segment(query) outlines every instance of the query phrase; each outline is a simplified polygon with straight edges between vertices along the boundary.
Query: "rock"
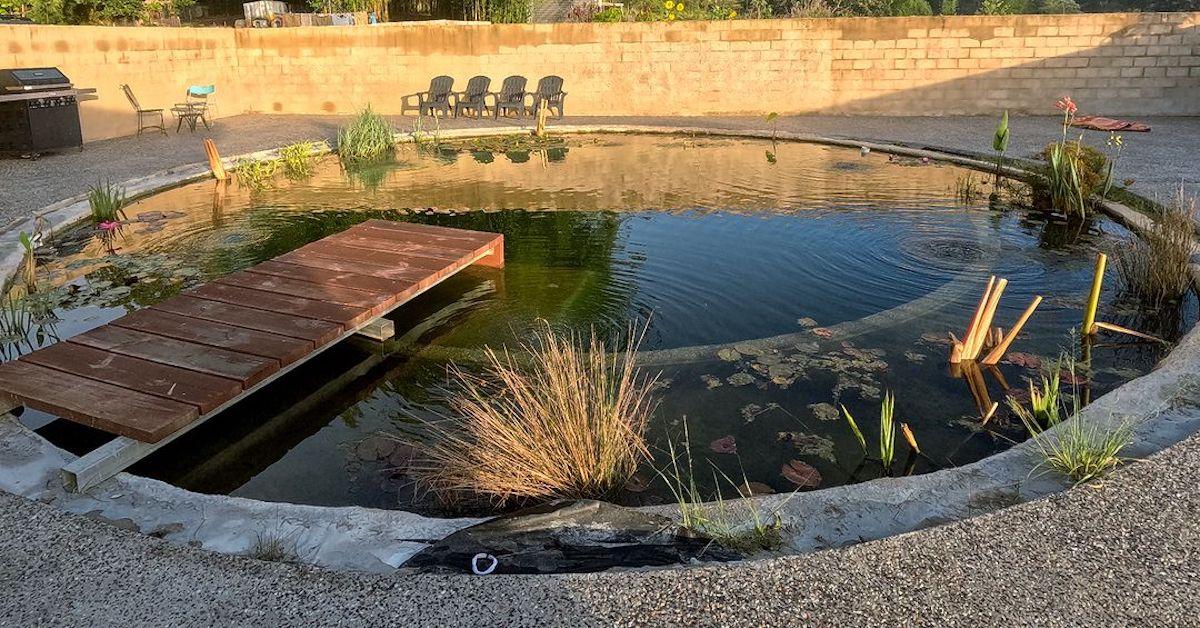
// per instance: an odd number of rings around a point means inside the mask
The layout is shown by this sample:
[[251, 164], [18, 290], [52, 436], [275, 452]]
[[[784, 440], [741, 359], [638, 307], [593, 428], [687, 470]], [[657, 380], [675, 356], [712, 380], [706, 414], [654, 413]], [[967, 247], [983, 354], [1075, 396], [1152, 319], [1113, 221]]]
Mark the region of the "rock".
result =
[[838, 421], [841, 417], [840, 412], [834, 405], [826, 402], [814, 404], [808, 405], [809, 410], [813, 413], [814, 417], [822, 421]]
[[154, 222], [163, 220], [165, 218], [165, 214], [160, 211], [152, 211], [148, 212], [137, 213], [136, 220], [142, 222]]

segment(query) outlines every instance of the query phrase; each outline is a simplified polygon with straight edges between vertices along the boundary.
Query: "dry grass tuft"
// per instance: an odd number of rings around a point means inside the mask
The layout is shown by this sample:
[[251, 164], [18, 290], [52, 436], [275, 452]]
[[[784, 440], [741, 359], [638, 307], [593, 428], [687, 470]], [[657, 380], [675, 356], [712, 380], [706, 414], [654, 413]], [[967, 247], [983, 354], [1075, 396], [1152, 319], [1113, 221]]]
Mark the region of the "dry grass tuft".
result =
[[547, 325], [530, 343], [520, 346], [532, 359], [518, 361], [510, 352], [487, 349], [488, 362], [482, 375], [473, 375], [456, 366], [451, 366], [451, 387], [447, 400], [451, 414], [437, 421], [422, 420], [418, 444], [423, 458], [411, 470], [418, 483], [443, 497], [484, 496], [501, 505], [511, 500], [600, 497], [625, 484], [648, 454], [644, 433], [656, 405], [650, 393], [657, 377], [645, 377], [636, 370], [632, 359], [643, 334], [632, 334], [627, 350], [613, 355], [592, 330], [586, 341], [574, 334], [557, 334]]
[[1176, 201], [1156, 218], [1152, 227], [1143, 234], [1131, 236], [1116, 256], [1116, 266], [1127, 292], [1148, 305], [1159, 306], [1180, 300], [1190, 288], [1192, 283], [1189, 261], [1196, 245], [1196, 202], [1194, 198], [1187, 199], [1181, 190]]

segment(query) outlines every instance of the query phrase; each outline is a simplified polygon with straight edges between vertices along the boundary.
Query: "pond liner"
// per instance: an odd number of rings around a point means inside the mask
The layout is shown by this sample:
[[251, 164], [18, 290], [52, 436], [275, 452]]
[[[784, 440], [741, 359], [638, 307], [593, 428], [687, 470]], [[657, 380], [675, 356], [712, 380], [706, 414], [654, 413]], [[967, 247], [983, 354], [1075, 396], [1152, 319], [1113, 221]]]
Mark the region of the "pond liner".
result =
[[473, 566], [477, 571], [500, 574], [588, 573], [617, 568], [636, 568], [687, 564], [699, 561], [720, 561], [741, 560], [744, 556], [721, 546], [708, 537], [683, 528], [669, 518], [637, 511], [596, 500], [560, 500], [507, 514], [458, 531], [421, 551], [404, 563], [403, 570], [421, 573], [473, 573]]

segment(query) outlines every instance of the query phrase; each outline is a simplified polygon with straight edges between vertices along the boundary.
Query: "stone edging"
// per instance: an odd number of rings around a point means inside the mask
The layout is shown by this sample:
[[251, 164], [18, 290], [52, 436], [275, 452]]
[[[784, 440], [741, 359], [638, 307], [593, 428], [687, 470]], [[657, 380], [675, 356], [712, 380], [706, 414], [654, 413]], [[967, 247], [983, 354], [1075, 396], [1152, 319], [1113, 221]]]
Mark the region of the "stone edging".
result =
[[[153, 479], [122, 473], [81, 495], [64, 491], [58, 470], [73, 458], [19, 423], [11, 414], [0, 416], [0, 489], [155, 536], [227, 553], [245, 553], [261, 534], [275, 535], [294, 540], [303, 561], [329, 568], [388, 572], [428, 544], [481, 519], [431, 519], [407, 512], [351, 507], [335, 508], [264, 502], [234, 497], [196, 494]], [[1028, 441], [967, 466], [912, 477], [883, 479], [788, 496], [776, 495], [753, 499], [756, 508], [776, 511], [788, 529], [790, 550], [799, 552], [863, 542], [964, 518], [1066, 489], [1063, 480], [1038, 472], [1035, 445]], [[1073, 419], [1102, 426], [1130, 423], [1136, 428], [1129, 455], [1143, 458], [1200, 429], [1200, 328], [1194, 328], [1153, 372], [1123, 385], [1092, 403]], [[671, 133], [799, 141], [855, 148], [864, 146], [887, 153], [935, 160], [990, 171], [997, 167], [991, 162], [924, 149], [792, 133], [619, 125], [554, 127], [557, 133]], [[207, 170], [197, 163], [122, 183], [134, 197], [207, 177]], [[38, 211], [51, 235], [88, 215], [86, 198], [74, 197]], [[523, 128], [460, 129], [441, 133], [438, 137], [455, 139], [529, 132]], [[1150, 219], [1122, 205], [1105, 201], [1105, 209], [1136, 230], [1144, 228]], [[0, 232], [0, 247], [13, 251], [17, 232], [33, 225], [31, 218]], [[0, 276], [6, 279], [18, 271], [20, 252], [0, 257]], [[275, 157], [278, 151], [262, 151], [225, 160], [230, 166], [239, 158]], [[673, 514], [675, 506], [642, 507], [645, 511]], [[1005, 166], [1005, 175], [1023, 177], [1029, 173]], [[411, 142], [410, 133], [399, 137]]]

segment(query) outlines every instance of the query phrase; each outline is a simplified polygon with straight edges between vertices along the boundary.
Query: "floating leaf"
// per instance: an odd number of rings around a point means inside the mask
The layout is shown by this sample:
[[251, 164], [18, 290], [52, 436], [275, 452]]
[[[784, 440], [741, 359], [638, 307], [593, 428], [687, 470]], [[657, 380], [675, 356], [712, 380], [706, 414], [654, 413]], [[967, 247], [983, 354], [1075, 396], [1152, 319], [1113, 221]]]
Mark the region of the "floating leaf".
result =
[[1042, 365], [1042, 361], [1038, 356], [1026, 353], [1018, 352], [1011, 352], [1006, 355], [1004, 361], [1013, 365], [1029, 369], [1039, 369]]
[[710, 445], [710, 449], [714, 452], [720, 454], [737, 454], [737, 447], [735, 437], [731, 435], [726, 436], [715, 440]]
[[769, 485], [759, 482], [748, 481], [737, 487], [739, 494], [743, 497], [750, 497], [754, 496], [774, 494], [776, 492]]
[[781, 466], [781, 473], [783, 477], [801, 488], [816, 488], [821, 484], [822, 478], [819, 472], [812, 466], [804, 462], [797, 460], [792, 460]]

